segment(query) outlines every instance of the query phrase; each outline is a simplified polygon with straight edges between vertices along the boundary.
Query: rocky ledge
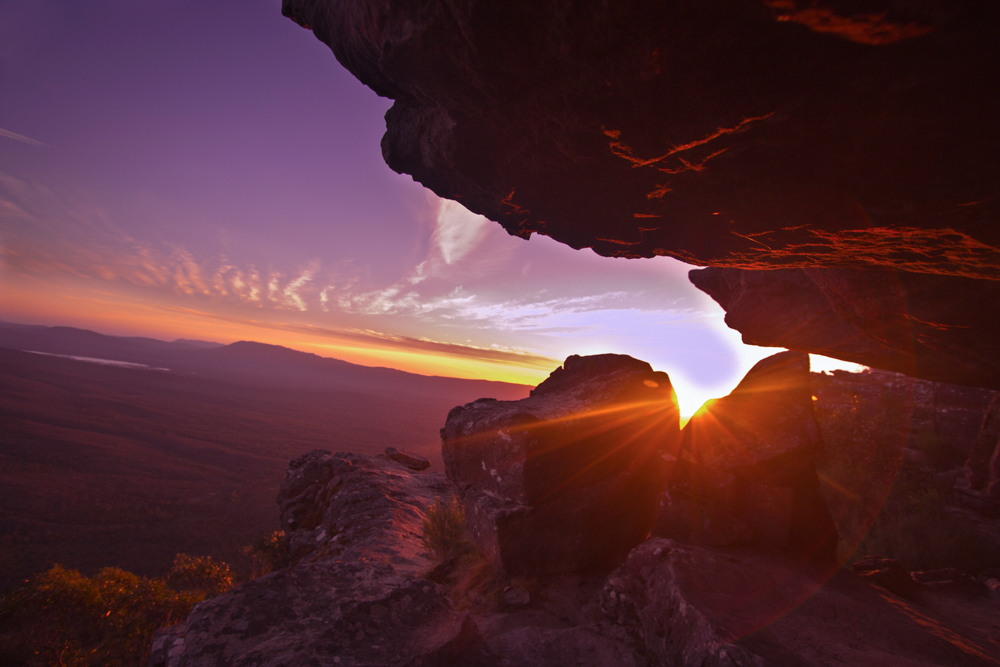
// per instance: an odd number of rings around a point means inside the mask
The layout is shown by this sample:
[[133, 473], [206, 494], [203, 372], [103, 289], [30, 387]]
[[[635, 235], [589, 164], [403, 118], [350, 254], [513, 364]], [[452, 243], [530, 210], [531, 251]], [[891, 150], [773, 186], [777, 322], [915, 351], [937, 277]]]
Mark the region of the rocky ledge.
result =
[[[815, 464], [822, 442], [808, 389], [809, 372], [801, 354], [785, 353], [762, 362], [731, 396], [711, 404], [679, 434], [670, 379], [636, 360], [621, 356], [573, 357], [523, 402], [479, 401], [453, 410], [443, 431], [448, 475], [415, 470], [422, 465], [392, 451], [394, 457], [313, 451], [290, 462], [278, 502], [292, 557], [289, 566], [197, 606], [184, 624], [160, 632], [153, 649], [153, 667], [299, 666], [488, 667], [535, 666], [780, 666], [864, 664], [921, 666], [996, 665], [1000, 660], [1000, 580], [970, 577], [953, 569], [909, 573], [893, 560], [875, 558], [845, 570], [811, 539], [827, 531], [808, 531], [795, 519], [825, 510], [817, 505]], [[463, 547], [460, 533], [447, 555], [427, 549], [425, 518], [439, 512], [452, 496], [462, 498], [468, 518], [466, 535], [478, 548]], [[706, 480], [724, 481], [719, 497], [738, 500], [722, 506], [691, 490]], [[699, 530], [663, 538], [662, 526], [690, 525], [695, 505]], [[722, 540], [706, 539], [712, 525], [738, 527]], [[679, 475], [677, 461], [689, 463], [688, 475]], [[655, 535], [640, 534], [638, 526], [653, 526]], [[623, 493], [634, 482], [641, 491]]]
[[536, 233], [607, 256], [640, 257], [667, 255], [707, 269], [691, 276], [728, 311], [727, 322], [753, 344], [813, 352], [942, 382], [1000, 388], [1000, 344], [992, 329], [1000, 317], [1000, 130], [996, 81], [1000, 78], [1000, 4], [987, 0], [775, 0], [576, 3], [565, 0], [426, 0], [283, 0], [282, 13], [311, 30], [361, 82], [395, 102], [387, 114], [381, 153], [389, 166], [524, 238]]
[[311, 30], [361, 82], [393, 101], [381, 150], [388, 165], [523, 237], [539, 232], [575, 248], [592, 247], [601, 255], [632, 257], [670, 255], [694, 264], [762, 269], [786, 266], [886, 266], [918, 272], [1000, 278], [1000, 232], [994, 224], [1000, 207], [1000, 182], [995, 177], [1000, 146], [995, 89], [1000, 13], [994, 3], [975, 0], [873, 0], [575, 3], [564, 0], [433, 0], [416, 4], [394, 0], [283, 0], [282, 13]]

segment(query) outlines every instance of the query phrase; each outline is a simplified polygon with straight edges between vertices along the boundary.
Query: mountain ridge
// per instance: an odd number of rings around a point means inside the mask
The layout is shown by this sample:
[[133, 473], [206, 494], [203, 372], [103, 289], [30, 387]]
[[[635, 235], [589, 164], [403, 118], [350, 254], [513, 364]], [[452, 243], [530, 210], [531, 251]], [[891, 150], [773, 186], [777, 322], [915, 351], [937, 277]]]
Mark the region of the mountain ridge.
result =
[[111, 336], [85, 329], [63, 326], [29, 325], [0, 321], [0, 347], [18, 350], [143, 364], [154, 368], [166, 368], [171, 372], [261, 386], [363, 391], [389, 395], [433, 394], [442, 398], [455, 397], [456, 404], [467, 402], [469, 395], [490, 396], [505, 400], [515, 400], [526, 396], [531, 386], [491, 380], [470, 379], [433, 375], [424, 375], [386, 367], [365, 366], [287, 347], [254, 341], [242, 341], [226, 344], [180, 339], [170, 342], [152, 338]]

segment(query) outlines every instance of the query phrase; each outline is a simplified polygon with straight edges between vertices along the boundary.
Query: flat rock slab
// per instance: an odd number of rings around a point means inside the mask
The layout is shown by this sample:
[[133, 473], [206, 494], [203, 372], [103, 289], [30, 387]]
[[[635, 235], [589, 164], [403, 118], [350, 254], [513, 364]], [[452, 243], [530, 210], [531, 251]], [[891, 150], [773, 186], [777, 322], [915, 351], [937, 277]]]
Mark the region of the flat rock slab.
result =
[[[653, 538], [633, 551], [625, 564], [609, 577], [601, 597], [601, 610], [638, 634], [644, 646], [664, 664], [674, 667], [726, 667], [751, 664], [755, 667], [896, 666], [918, 667], [943, 666], [983, 667], [1000, 663], [1000, 637], [991, 637], [947, 617], [932, 606], [921, 606], [896, 596], [843, 569], [832, 571], [815, 566], [802, 567], [781, 557], [746, 551], [722, 550], [681, 545], [668, 539]], [[983, 607], [980, 616], [991, 614]]]

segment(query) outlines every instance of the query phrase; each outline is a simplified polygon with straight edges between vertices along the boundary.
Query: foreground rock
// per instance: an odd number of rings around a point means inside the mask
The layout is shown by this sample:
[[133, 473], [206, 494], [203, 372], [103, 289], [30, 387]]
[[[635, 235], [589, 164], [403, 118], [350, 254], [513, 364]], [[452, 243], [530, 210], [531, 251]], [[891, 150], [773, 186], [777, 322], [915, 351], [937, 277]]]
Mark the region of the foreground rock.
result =
[[991, 518], [990, 503], [979, 491], [954, 488], [965, 479], [963, 468], [970, 456], [994, 391], [917, 380], [893, 372], [874, 371], [854, 372], [812, 373], [815, 396], [814, 409], [824, 440], [824, 453], [816, 467], [821, 480], [820, 490], [840, 532], [839, 555], [844, 560], [852, 555], [877, 554], [898, 559], [908, 570], [928, 570], [953, 567], [980, 574], [1000, 565], [1000, 523]]
[[726, 324], [742, 333], [745, 344], [780, 347], [819, 354], [939, 382], [1000, 389], [1000, 351], [994, 329], [1000, 318], [1000, 281], [892, 271], [817, 268], [758, 271], [713, 267], [690, 271], [690, 280], [726, 309]]
[[819, 491], [816, 463], [824, 448], [814, 413], [808, 355], [786, 351], [758, 362], [727, 397], [708, 401], [690, 420], [682, 432], [681, 449], [672, 459], [670, 482], [659, 503], [656, 534], [715, 547], [746, 542], [761, 548], [797, 554], [808, 558], [833, 559], [836, 548], [837, 531]]
[[[186, 623], [161, 633], [154, 644], [153, 667], [288, 667], [292, 665], [410, 667], [608, 667], [714, 666], [905, 665], [911, 667], [996, 665], [999, 658], [997, 579], [973, 580], [953, 570], [909, 574], [919, 605], [903, 599], [846, 570], [747, 549], [696, 547], [657, 537], [641, 543], [612, 574], [525, 575], [511, 581], [472, 558], [463, 565], [431, 563], [417, 539], [425, 506], [450, 490], [440, 474], [416, 473], [386, 458], [315, 451], [291, 462], [281, 494], [282, 524], [290, 534], [295, 556], [291, 566], [198, 605]], [[534, 536], [543, 549], [546, 536]]]
[[464, 616], [455, 609], [442, 586], [421, 578], [432, 566], [419, 539], [424, 508], [449, 490], [441, 474], [417, 474], [383, 457], [331, 453], [317, 450], [292, 461], [280, 493], [281, 523], [290, 539], [292, 566], [248, 583], [228, 593], [197, 605], [188, 619], [183, 638], [182, 667], [310, 665], [402, 665], [450, 652], [453, 657], [476, 665], [482, 647], [476, 642]]
[[471, 533], [478, 546], [510, 574], [541, 574], [576, 571], [608, 565], [646, 537], [652, 525], [654, 501], [660, 470], [654, 464], [660, 452], [675, 449], [679, 428], [679, 413], [674, 392], [666, 373], [654, 372], [647, 363], [623, 355], [600, 355], [588, 357], [572, 356], [526, 399], [510, 402], [484, 399], [452, 410], [442, 431], [442, 453], [447, 475], [464, 496]]
[[785, 667], [851, 665], [962, 665], [966, 667], [996, 665], [1000, 657], [1000, 632], [989, 624], [999, 608], [985, 596], [965, 598], [962, 621], [951, 619], [950, 598], [937, 597], [920, 606], [897, 597], [846, 570], [831, 571], [817, 565], [807, 566], [757, 552], [724, 550], [690, 546], [655, 537], [633, 551], [624, 565], [609, 576], [601, 596], [601, 610], [635, 633], [639, 641], [663, 665], [690, 667], [744, 665]]

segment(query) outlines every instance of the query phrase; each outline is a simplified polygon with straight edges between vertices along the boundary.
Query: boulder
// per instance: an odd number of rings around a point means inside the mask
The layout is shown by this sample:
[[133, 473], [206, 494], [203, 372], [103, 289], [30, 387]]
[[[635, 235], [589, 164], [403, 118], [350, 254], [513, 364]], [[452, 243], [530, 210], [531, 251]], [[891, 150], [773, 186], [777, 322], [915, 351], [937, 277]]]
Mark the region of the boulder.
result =
[[[416, 473], [385, 457], [315, 451], [292, 461], [281, 494], [282, 521], [297, 554], [291, 565], [196, 606], [186, 623], [158, 632], [151, 651], [151, 667], [279, 667], [286, 664], [325, 667], [506, 667], [526, 665], [553, 667], [657, 667], [661, 665], [768, 666], [905, 664], [914, 667], [997, 664], [996, 602], [989, 597], [997, 579], [982, 576], [975, 595], [969, 595], [968, 578], [953, 570], [920, 573], [923, 605], [919, 608], [836, 566], [740, 548], [710, 549], [653, 537], [639, 545], [615, 571], [507, 578], [485, 567], [471, 555], [461, 564], [432, 563], [421, 549], [419, 537], [424, 508], [452, 489], [438, 473]], [[534, 538], [541, 547], [549, 537], [537, 533]]]
[[406, 665], [424, 659], [424, 664], [493, 665], [475, 638], [475, 625], [454, 607], [444, 587], [422, 577], [433, 566], [419, 538], [424, 508], [450, 490], [441, 474], [417, 474], [387, 458], [315, 450], [290, 462], [287, 478], [280, 491], [281, 523], [289, 538], [293, 565], [245, 584], [225, 594], [196, 605], [182, 630], [162, 639], [162, 647], [183, 656], [183, 667], [271, 665]]
[[310, 29], [360, 81], [395, 102], [387, 114], [382, 153], [389, 167], [501, 224], [513, 235], [543, 234], [576, 248], [591, 247], [600, 255], [632, 257], [670, 255], [692, 264], [760, 268], [787, 266], [887, 266], [930, 273], [997, 277], [1000, 259], [998, 154], [1000, 134], [995, 122], [999, 11], [992, 2], [918, 2], [827, 0], [819, 8], [802, 1], [732, 2], [635, 2], [579, 6], [565, 0], [431, 1], [414, 4], [395, 0], [283, 0], [282, 13]]
[[995, 323], [1000, 320], [1000, 281], [892, 270], [867, 270], [836, 268], [785, 269], [764, 271], [711, 267], [692, 270], [688, 276], [694, 285], [711, 296], [726, 312], [726, 324], [741, 333], [746, 344], [780, 347], [832, 357], [937, 382], [1000, 389], [1000, 350], [994, 334]]
[[386, 447], [384, 452], [387, 457], [413, 470], [420, 471], [429, 468], [431, 464], [426, 458], [413, 453], [401, 451], [394, 447]]
[[996, 393], [991, 390], [916, 379], [896, 372], [869, 369], [858, 372], [839, 370], [828, 373], [812, 373], [812, 380], [817, 418], [822, 432], [827, 433], [849, 421], [873, 426], [882, 424], [896, 433], [881, 433], [882, 448], [895, 448], [901, 445], [909, 450], [917, 450], [926, 456], [928, 465], [940, 472], [954, 470], [967, 460], [979, 433], [988, 406]]
[[[602, 612], [630, 631], [659, 664], [680, 667], [730, 667], [736, 665], [763, 667], [820, 667], [840, 665], [975, 666], [995, 665], [1000, 658], [998, 643], [987, 634], [951, 619], [947, 604], [918, 607], [875, 586], [847, 570], [794, 560], [758, 551], [716, 549], [680, 544], [668, 539], [652, 538], [630, 553], [627, 562], [609, 576], [599, 599]], [[984, 621], [994, 613], [986, 596], [980, 601], [963, 600], [964, 609]]]
[[712, 546], [749, 542], [763, 548], [791, 552], [811, 558], [832, 559], [836, 547], [837, 531], [819, 491], [816, 463], [824, 448], [813, 410], [813, 400], [808, 355], [784, 351], [758, 362], [728, 396], [708, 401], [690, 418], [681, 435], [681, 449], [670, 461], [669, 482], [660, 499], [655, 534]]
[[825, 0], [819, 5], [801, 0], [597, 3], [582, 7], [564, 0], [432, 0], [415, 4], [392, 0], [283, 0], [282, 11], [330, 47], [341, 64], [380, 95], [393, 99], [381, 143], [388, 166], [526, 239], [535, 233], [609, 257], [671, 256], [709, 269], [693, 282], [719, 299], [710, 282], [741, 282], [743, 305], [721, 303], [748, 343], [812, 352], [937, 381], [1000, 389], [1000, 346], [991, 332], [1000, 299], [1000, 137], [994, 81], [1000, 77], [1000, 6], [987, 0]]
[[564, 572], [604, 566], [644, 539], [651, 527], [658, 469], [653, 463], [660, 452], [675, 448], [679, 430], [679, 414], [675, 394], [667, 374], [653, 371], [647, 363], [622, 355], [573, 356], [532, 392], [530, 397], [519, 401], [484, 399], [451, 410], [442, 433], [442, 454], [447, 475], [464, 496], [470, 529], [477, 544], [510, 574]]

